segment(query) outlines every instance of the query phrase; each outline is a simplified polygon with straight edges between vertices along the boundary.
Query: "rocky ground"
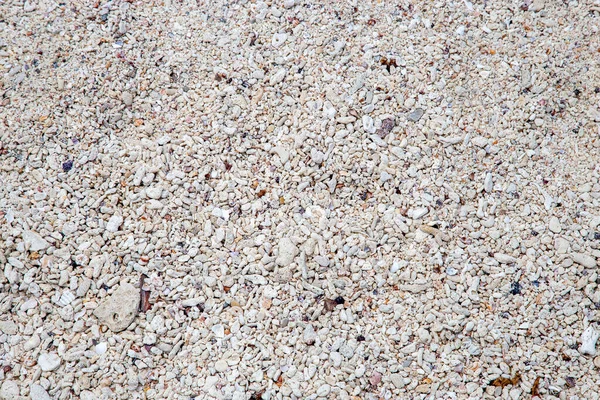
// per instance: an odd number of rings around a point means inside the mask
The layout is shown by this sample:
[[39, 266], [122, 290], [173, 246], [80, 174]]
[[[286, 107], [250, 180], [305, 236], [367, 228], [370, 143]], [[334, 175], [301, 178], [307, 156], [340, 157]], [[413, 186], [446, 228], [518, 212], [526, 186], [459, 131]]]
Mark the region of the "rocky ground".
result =
[[599, 399], [597, 341], [600, 331], [597, 263], [600, 253], [600, 1], [407, 1], [77, 1], [69, 2], [0, 0], [0, 399], [498, 399]]

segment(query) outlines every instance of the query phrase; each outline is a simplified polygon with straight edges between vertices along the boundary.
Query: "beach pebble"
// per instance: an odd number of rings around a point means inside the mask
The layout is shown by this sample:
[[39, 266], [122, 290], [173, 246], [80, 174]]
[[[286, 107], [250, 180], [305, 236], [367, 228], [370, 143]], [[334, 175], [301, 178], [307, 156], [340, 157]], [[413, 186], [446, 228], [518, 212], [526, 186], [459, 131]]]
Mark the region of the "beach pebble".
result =
[[581, 345], [579, 348], [579, 353], [586, 355], [596, 355], [596, 344], [600, 335], [600, 333], [591, 326], [585, 329], [585, 330], [581, 336]]
[[38, 358], [38, 364], [43, 371], [53, 371], [59, 368], [61, 364], [61, 358], [55, 353], [42, 353]]
[[421, 119], [424, 114], [424, 110], [420, 108], [418, 108], [411, 112], [407, 115], [407, 119], [412, 122], [417, 122]]
[[587, 254], [579, 253], [572, 253], [571, 256], [572, 260], [576, 263], [581, 265], [587, 268], [595, 268], [597, 264], [596, 259], [593, 257]]
[[308, 345], [312, 345], [316, 343], [317, 335], [312, 325], [308, 324], [305, 328], [303, 334], [303, 338], [304, 342]]
[[4, 380], [0, 388], [0, 398], [4, 400], [10, 400], [18, 398], [20, 392], [18, 383], [12, 380]]
[[554, 233], [560, 233], [562, 229], [560, 221], [557, 217], [554, 216], [550, 218], [549, 225], [549, 229]]
[[30, 251], [39, 251], [47, 249], [51, 245], [37, 233], [32, 231], [23, 231], [23, 240], [28, 247]]
[[117, 232], [123, 222], [123, 219], [121, 215], [116, 214], [112, 216], [111, 216], [106, 225], [106, 231], [111, 232]]
[[18, 331], [18, 326], [14, 321], [10, 320], [1, 320], [0, 323], [0, 332], [2, 332], [9, 335], [15, 335]]
[[288, 238], [284, 238], [279, 239], [278, 250], [278, 255], [276, 259], [277, 264], [284, 267], [290, 265], [294, 260], [299, 251], [298, 247]]
[[127, 328], [133, 321], [137, 315], [140, 298], [140, 291], [132, 285], [128, 283], [122, 283], [117, 290], [114, 291], [111, 296], [100, 303], [98, 307], [94, 310], [94, 314], [98, 319], [100, 323], [107, 326], [112, 332], [119, 332]]
[[32, 399], [39, 400], [51, 400], [52, 398], [48, 393], [41, 385], [37, 384], [32, 384], [30, 388], [30, 395]]

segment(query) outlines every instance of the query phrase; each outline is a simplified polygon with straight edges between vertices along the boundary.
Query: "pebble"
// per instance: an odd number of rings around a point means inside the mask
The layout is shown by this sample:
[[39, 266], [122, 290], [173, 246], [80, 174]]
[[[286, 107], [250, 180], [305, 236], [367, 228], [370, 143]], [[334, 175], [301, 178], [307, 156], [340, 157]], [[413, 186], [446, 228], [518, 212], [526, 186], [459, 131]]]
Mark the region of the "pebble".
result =
[[40, 400], [51, 400], [52, 398], [48, 393], [41, 385], [37, 384], [32, 384], [30, 388], [30, 393], [31, 399]]
[[106, 225], [106, 231], [111, 232], [117, 232], [122, 224], [123, 223], [123, 219], [121, 215], [116, 214], [112, 216], [111, 216]]
[[488, 193], [490, 193], [493, 189], [493, 180], [492, 173], [488, 172], [485, 177], [484, 182], [484, 190]]
[[106, 325], [112, 332], [119, 332], [125, 330], [133, 321], [137, 314], [140, 301], [140, 291], [132, 285], [128, 283], [122, 283], [117, 290], [114, 291], [111, 296], [100, 303], [98, 307], [94, 310], [94, 314], [98, 319], [101, 324]]
[[1, 321], [0, 322], [0, 331], [4, 333], [9, 335], [13, 335], [17, 334], [18, 330], [18, 326], [14, 321], [10, 320], [3, 320]]
[[561, 224], [559, 219], [556, 217], [554, 216], [550, 218], [549, 225], [549, 229], [554, 233], [560, 233], [562, 230]]
[[37, 233], [32, 231], [23, 231], [23, 240], [28, 247], [30, 251], [36, 251], [34, 252], [45, 250], [51, 245]]
[[218, 372], [223, 372], [227, 370], [228, 368], [228, 364], [226, 360], [218, 360], [215, 364], [215, 370]]
[[288, 36], [286, 33], [277, 33], [273, 35], [272, 42], [272, 46], [276, 48], [282, 46], [285, 42], [287, 40]]
[[130, 92], [126, 91], [125, 90], [122, 94], [122, 99], [123, 103], [127, 106], [131, 106], [133, 102], [133, 96]]
[[279, 240], [278, 249], [278, 255], [276, 259], [276, 263], [281, 266], [285, 267], [290, 265], [294, 260], [299, 251], [298, 247], [288, 238], [284, 237]]
[[18, 398], [20, 392], [18, 383], [12, 380], [5, 380], [2, 384], [0, 388], [0, 398], [6, 400], [10, 400]]
[[331, 391], [331, 386], [328, 384], [323, 384], [318, 388], [316, 393], [318, 397], [325, 397], [329, 395]]
[[55, 353], [42, 353], [38, 358], [38, 364], [44, 372], [57, 370], [61, 364], [61, 358]]
[[494, 257], [499, 263], [505, 264], [509, 264], [516, 263], [517, 261], [517, 259], [509, 255], [502, 253], [496, 253], [495, 252]]
[[576, 263], [581, 265], [587, 268], [591, 269], [596, 267], [597, 263], [595, 258], [589, 255], [581, 253], [572, 253], [571, 256], [572, 260]]
[[399, 389], [403, 388], [403, 387], [407, 385], [405, 384], [404, 379], [400, 374], [395, 373], [390, 375], [390, 380], [395, 387]]
[[421, 119], [424, 114], [424, 110], [420, 108], [417, 108], [407, 115], [407, 119], [412, 122], [417, 122]]
[[305, 327], [303, 335], [303, 341], [308, 345], [314, 345], [317, 339], [317, 335], [312, 325], [309, 324]]
[[23, 347], [25, 351], [29, 351], [37, 347], [41, 342], [41, 340], [38, 334], [34, 334], [24, 343]]
[[596, 344], [600, 335], [600, 333], [594, 329], [594, 327], [590, 326], [586, 328], [581, 337], [581, 345], [579, 348], [579, 353], [586, 355], [596, 355]]

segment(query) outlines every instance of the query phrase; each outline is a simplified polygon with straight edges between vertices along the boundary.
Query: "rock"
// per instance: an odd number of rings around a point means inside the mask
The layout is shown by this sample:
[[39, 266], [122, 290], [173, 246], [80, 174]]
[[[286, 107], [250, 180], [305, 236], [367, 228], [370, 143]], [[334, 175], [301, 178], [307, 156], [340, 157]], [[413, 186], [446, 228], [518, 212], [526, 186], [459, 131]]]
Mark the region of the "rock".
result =
[[133, 321], [137, 314], [140, 301], [140, 292], [132, 285], [128, 283], [122, 283], [118, 289], [107, 299], [105, 300], [95, 309], [94, 314], [99, 319], [100, 323], [106, 325], [112, 332], [118, 332], [126, 329]]
[[560, 221], [556, 216], [552, 216], [549, 222], [549, 230], [555, 233], [560, 233], [562, 229]]
[[339, 351], [345, 358], [349, 359], [353, 357], [355, 349], [350, 345], [346, 343], [342, 345], [341, 344]]
[[284, 8], [289, 9], [294, 7], [295, 5], [295, 0], [285, 0], [284, 3]]
[[517, 262], [517, 259], [513, 257], [503, 253], [496, 253], [495, 252], [494, 257], [499, 263], [505, 264], [509, 264]]
[[573, 261], [574, 262], [583, 266], [587, 268], [595, 268], [597, 264], [595, 258], [589, 255], [581, 253], [573, 253], [572, 252], [571, 257]]
[[24, 241], [26, 245], [29, 249], [29, 251], [39, 251], [47, 249], [51, 245], [36, 232], [30, 231], [24, 231], [22, 235]]
[[99, 343], [95, 346], [94, 351], [97, 353], [95, 354], [101, 355], [105, 354], [108, 348], [108, 343], [106, 342], [100, 342], [102, 343]]
[[317, 337], [317, 335], [312, 325], [308, 324], [305, 328], [303, 335], [303, 339], [304, 341], [307, 345], [311, 345], [315, 344]]
[[488, 172], [485, 177], [484, 182], [484, 190], [488, 193], [490, 193], [493, 189], [493, 178], [492, 173]]
[[529, 11], [536, 12], [538, 12], [544, 9], [545, 7], [545, 0], [534, 0], [532, 5], [530, 6], [529, 7]]
[[287, 70], [284, 68], [280, 68], [277, 72], [270, 77], [269, 82], [270, 85], [274, 85], [280, 83], [284, 80], [287, 73]]
[[40, 344], [41, 340], [39, 336], [40, 335], [34, 334], [24, 343], [23, 347], [25, 351], [29, 351], [35, 348]]
[[222, 360], [218, 360], [215, 364], [215, 367], [216, 371], [221, 372], [223, 372], [227, 370], [228, 368], [228, 364], [226, 360], [220, 359]]
[[123, 222], [123, 219], [121, 215], [115, 214], [108, 221], [106, 225], [106, 231], [111, 232], [116, 232], [120, 229], [119, 228]]
[[46, 372], [51, 371], [58, 369], [61, 363], [61, 358], [55, 353], [42, 353], [38, 358], [38, 364], [42, 370]]
[[322, 385], [318, 388], [316, 393], [318, 397], [324, 397], [328, 395], [331, 391], [331, 387], [329, 384], [326, 384]]
[[284, 267], [290, 265], [293, 261], [299, 251], [298, 247], [288, 238], [281, 238], [278, 245], [278, 255], [276, 259], [276, 263], [280, 266]]
[[382, 377], [382, 374], [376, 371], [375, 370], [369, 379], [369, 383], [373, 386], [377, 386], [381, 381]]
[[15, 335], [18, 331], [18, 327], [16, 323], [11, 320], [6, 320], [4, 321], [0, 321], [0, 331], [8, 335]]
[[407, 115], [407, 119], [410, 121], [414, 122], [418, 122], [422, 117], [424, 114], [424, 110], [420, 108], [418, 108], [416, 109]]
[[131, 106], [133, 101], [133, 97], [131, 93], [126, 91], [125, 90], [122, 94], [122, 100], [125, 105], [130, 106]]
[[596, 368], [600, 369], [600, 356], [596, 357], [595, 357], [593, 362]]
[[30, 396], [32, 400], [52, 400], [51, 396], [48, 393], [41, 385], [37, 384], [32, 384], [30, 388]]
[[147, 188], [146, 190], [146, 194], [150, 199], [154, 199], [157, 200], [161, 198], [162, 194], [162, 188], [158, 187], [153, 187], [151, 188]]
[[16, 381], [9, 380], [5, 380], [0, 388], [0, 398], [4, 400], [9, 400], [16, 399], [19, 395], [19, 386]]
[[594, 355], [596, 354], [596, 343], [600, 335], [593, 327], [594, 326], [589, 326], [583, 333], [581, 337], [581, 346], [579, 347], [579, 351], [581, 354]]
[[559, 237], [555, 239], [555, 250], [557, 254], [566, 254], [569, 248], [569, 241], [563, 238]]
[[331, 361], [333, 366], [337, 368], [338, 367], [341, 365], [343, 359], [341, 354], [338, 352], [331, 352], [330, 355], [330, 359]]
[[404, 379], [400, 374], [396, 373], [390, 375], [390, 380], [395, 387], [399, 389], [404, 387], [405, 386]]
[[314, 257], [315, 262], [321, 266], [322, 267], [328, 267], [330, 264], [330, 260], [326, 257], [318, 255]]
[[286, 33], [277, 33], [273, 35], [272, 40], [272, 46], [276, 48], [281, 46], [284, 44], [288, 37], [288, 34]]

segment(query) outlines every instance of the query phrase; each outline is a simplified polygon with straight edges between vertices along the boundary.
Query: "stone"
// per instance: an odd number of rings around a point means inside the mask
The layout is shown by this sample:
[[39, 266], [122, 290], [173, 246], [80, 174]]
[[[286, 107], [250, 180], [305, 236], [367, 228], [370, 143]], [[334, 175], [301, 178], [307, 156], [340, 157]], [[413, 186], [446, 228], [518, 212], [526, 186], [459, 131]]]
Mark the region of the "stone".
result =
[[222, 360], [218, 360], [215, 364], [215, 370], [219, 372], [223, 372], [227, 370], [228, 368], [228, 364], [226, 360], [220, 359]]
[[555, 245], [555, 250], [557, 254], [565, 254], [568, 252], [569, 248], [570, 245], [568, 240], [567, 240], [563, 238], [559, 237], [557, 238], [556, 238], [554, 243]]
[[516, 262], [518, 260], [517, 259], [513, 257], [503, 253], [496, 253], [495, 252], [494, 257], [499, 263], [504, 264], [511, 264]]
[[270, 85], [274, 85], [280, 83], [284, 80], [287, 73], [287, 71], [285, 68], [281, 68], [270, 77], [269, 82]]
[[596, 344], [600, 336], [599, 332], [595, 330], [593, 326], [589, 326], [583, 333], [581, 337], [581, 345], [579, 348], [579, 353], [586, 355], [596, 355]]
[[424, 115], [424, 111], [422, 108], [418, 108], [416, 109], [407, 115], [407, 119], [410, 121], [414, 122], [418, 122], [422, 117]]
[[587, 268], [595, 268], [597, 264], [596, 259], [593, 257], [589, 255], [581, 253], [573, 253], [572, 252], [571, 257], [573, 261], [574, 262], [583, 266]]
[[40, 344], [41, 340], [39, 336], [40, 335], [34, 334], [24, 343], [23, 347], [25, 351], [29, 351], [35, 348]]
[[116, 232], [120, 229], [119, 228], [123, 222], [123, 217], [120, 215], [116, 214], [112, 216], [111, 216], [106, 225], [106, 231], [111, 232]]
[[13, 335], [17, 334], [18, 330], [18, 327], [16, 323], [11, 320], [6, 320], [4, 321], [0, 321], [0, 331], [4, 333], [9, 335]]
[[125, 90], [122, 94], [122, 100], [125, 105], [130, 106], [132, 105], [133, 101], [133, 96], [130, 92], [126, 91]]
[[0, 388], [0, 398], [4, 400], [9, 400], [16, 399], [19, 395], [19, 387], [18, 383], [12, 380], [5, 380], [2, 384]]
[[331, 387], [329, 384], [326, 384], [322, 385], [318, 388], [316, 393], [318, 397], [324, 397], [328, 395], [331, 391]]
[[400, 374], [396, 373], [390, 375], [390, 380], [395, 387], [399, 389], [405, 387], [403, 386], [406, 386], [404, 379]]
[[560, 233], [562, 229], [560, 221], [556, 216], [552, 216], [549, 222], [549, 229], [554, 233]]
[[37, 233], [29, 230], [30, 231], [24, 231], [22, 235], [24, 241], [30, 252], [31, 251], [35, 251], [35, 252], [47, 249], [51, 245]]
[[161, 198], [162, 194], [162, 188], [158, 187], [152, 187], [146, 189], [146, 194], [150, 199], [154, 199], [157, 200]]
[[273, 47], [277, 48], [283, 45], [287, 39], [288, 37], [287, 33], [277, 33], [273, 35], [272, 39], [272, 43], [271, 43]]
[[304, 342], [308, 345], [312, 345], [316, 343], [317, 335], [312, 325], [308, 324], [305, 328], [304, 330], [303, 337]]
[[41, 385], [37, 384], [32, 384], [30, 388], [30, 395], [32, 400], [52, 400], [52, 398], [48, 393]]
[[137, 314], [140, 301], [140, 291], [132, 285], [128, 283], [122, 283], [116, 291], [107, 299], [106, 299], [95, 309], [94, 314], [99, 320], [101, 324], [106, 325], [112, 332], [119, 332], [125, 330], [133, 321]]
[[329, 356], [333, 366], [337, 368], [338, 367], [341, 365], [343, 359], [341, 354], [338, 352], [331, 352]]
[[493, 178], [492, 173], [488, 172], [485, 177], [484, 182], [484, 190], [488, 193], [490, 193], [493, 189]]
[[298, 247], [288, 238], [281, 238], [278, 245], [278, 255], [276, 259], [276, 263], [280, 266], [285, 267], [291, 264], [296, 256], [299, 252]]
[[38, 364], [42, 370], [45, 372], [57, 370], [61, 364], [61, 358], [55, 353], [42, 353], [38, 358]]

